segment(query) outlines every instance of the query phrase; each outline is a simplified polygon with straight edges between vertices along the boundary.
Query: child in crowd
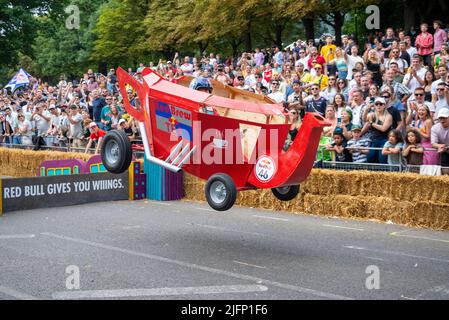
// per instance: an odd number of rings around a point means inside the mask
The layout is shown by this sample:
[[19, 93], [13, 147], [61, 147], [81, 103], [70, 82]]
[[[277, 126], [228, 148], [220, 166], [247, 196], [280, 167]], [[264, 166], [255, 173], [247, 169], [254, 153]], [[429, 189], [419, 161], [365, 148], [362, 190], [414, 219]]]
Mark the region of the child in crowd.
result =
[[360, 125], [354, 125], [352, 128], [352, 139], [349, 140], [347, 144], [347, 150], [351, 153], [353, 162], [358, 163], [367, 163], [367, 154], [369, 153], [369, 149], [366, 149], [370, 146], [371, 140], [365, 137], [362, 138], [361, 134], [362, 128]]
[[401, 164], [401, 150], [403, 146], [403, 142], [401, 134], [399, 130], [391, 130], [388, 135], [388, 140], [385, 144], [382, 150], [382, 155], [386, 155], [388, 159], [388, 164], [391, 165], [397, 165]]
[[406, 140], [406, 144], [403, 150], [402, 154], [406, 160], [408, 165], [422, 165], [423, 163], [424, 148], [421, 144], [421, 137], [419, 133], [416, 129], [411, 128], [407, 130]]
[[352, 162], [352, 157], [348, 149], [346, 149], [346, 144], [344, 141], [344, 137], [342, 133], [340, 132], [334, 132], [333, 137], [333, 142], [332, 142], [326, 146], [326, 150], [335, 152], [335, 161], [340, 162]]

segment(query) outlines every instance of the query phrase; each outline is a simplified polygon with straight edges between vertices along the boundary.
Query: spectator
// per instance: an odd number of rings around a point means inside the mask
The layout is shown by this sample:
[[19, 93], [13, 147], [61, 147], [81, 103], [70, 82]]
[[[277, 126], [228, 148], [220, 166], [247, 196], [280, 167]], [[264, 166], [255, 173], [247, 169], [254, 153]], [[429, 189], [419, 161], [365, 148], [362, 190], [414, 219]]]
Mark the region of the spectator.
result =
[[351, 130], [352, 134], [352, 138], [348, 141], [347, 145], [347, 149], [352, 155], [353, 162], [358, 163], [367, 163], [367, 156], [369, 152], [368, 146], [369, 148], [371, 141], [368, 137], [362, 137], [361, 133], [362, 131], [362, 127], [358, 125], [354, 125]]
[[426, 23], [422, 23], [420, 29], [421, 27], [421, 34], [416, 37], [415, 43], [418, 53], [421, 57], [423, 61], [425, 66], [431, 66], [431, 56], [433, 52], [434, 40], [432, 34], [428, 33], [428, 26]]
[[32, 127], [31, 123], [27, 120], [26, 120], [24, 115], [20, 114], [18, 117], [18, 130], [17, 135], [20, 136], [20, 142], [19, 144], [27, 145], [29, 146], [33, 144], [32, 139]]
[[94, 142], [96, 146], [95, 153], [95, 154], [99, 154], [102, 142], [103, 139], [106, 134], [106, 132], [98, 128], [97, 124], [94, 122], [89, 123], [89, 128], [91, 133], [87, 144], [85, 149], [85, 153], [89, 153], [88, 152]]
[[335, 105], [328, 105], [326, 108], [325, 119], [332, 124], [330, 125], [332, 126], [324, 127], [323, 130], [323, 135], [326, 137], [332, 137], [334, 132], [341, 119], [337, 119], [336, 114], [336, 110], [334, 106]]
[[[439, 111], [438, 116], [439, 123], [433, 126], [431, 130], [431, 142], [433, 147], [436, 148], [440, 156], [440, 163], [442, 167], [448, 167], [449, 167], [449, 110], [444, 108]], [[444, 174], [449, 174], [449, 170], [446, 168], [443, 171]]]
[[421, 138], [419, 132], [412, 128], [407, 130], [406, 139], [406, 143], [402, 152], [402, 156], [405, 158], [407, 165], [423, 165], [423, 159], [424, 149], [421, 143]]
[[433, 26], [435, 31], [433, 36], [434, 42], [434, 48], [433, 50], [435, 55], [439, 54], [441, 51], [443, 45], [447, 44], [448, 40], [447, 32], [443, 29], [442, 28], [443, 26], [441, 21], [437, 20], [433, 22]]
[[[383, 148], [388, 139], [388, 134], [391, 129], [393, 120], [391, 115], [386, 109], [386, 102], [384, 98], [378, 97], [375, 101], [375, 108], [374, 112], [368, 114], [366, 123], [364, 127], [365, 130], [368, 129], [368, 136], [371, 140], [370, 148]], [[370, 150], [370, 152], [368, 155], [368, 162], [373, 163], [387, 163], [387, 157], [378, 150]]]
[[75, 105], [70, 106], [70, 110], [67, 114], [67, 118], [69, 122], [69, 131], [68, 136], [71, 147], [76, 148], [82, 148], [83, 146], [83, 130], [82, 123], [83, 119], [81, 114], [79, 112], [79, 108]]
[[388, 140], [385, 144], [382, 150], [382, 155], [387, 156], [387, 161], [389, 165], [400, 165], [401, 163], [402, 148], [403, 146], [402, 136], [399, 130], [391, 130], [388, 135]]
[[387, 59], [389, 58], [390, 53], [392, 49], [392, 45], [394, 41], [398, 41], [397, 40], [394, 35], [394, 31], [391, 27], [386, 30], [386, 36], [384, 40], [382, 42], [382, 50], [384, 54], [384, 58]]
[[329, 143], [326, 147], [327, 152], [328, 151], [334, 151], [335, 153], [335, 160], [338, 162], [352, 162], [352, 157], [349, 151], [346, 147], [344, 140], [343, 134], [340, 132], [334, 132], [333, 137], [333, 142]]
[[[429, 150], [432, 148], [431, 137], [431, 130], [433, 126], [433, 120], [429, 108], [424, 104], [417, 105], [413, 104], [412, 109], [412, 114], [408, 116], [408, 123], [410, 124], [410, 128], [418, 129], [421, 137], [421, 143], [424, 149], [425, 147], [424, 155], [423, 164], [428, 165], [437, 165], [439, 161], [439, 157], [438, 153], [433, 150]], [[415, 120], [410, 120], [413, 118]]]
[[307, 97], [305, 101], [305, 112], [317, 112], [324, 117], [325, 115], [325, 111], [327, 104], [327, 100], [323, 97], [320, 94], [320, 89], [318, 84], [313, 84], [310, 88], [310, 93], [311, 91], [312, 95]]
[[442, 82], [438, 84], [436, 94], [434, 95], [434, 99], [432, 102], [435, 107], [435, 115], [437, 115], [441, 109], [446, 108], [444, 109], [449, 109], [449, 93], [448, 84], [444, 82]]
[[323, 67], [319, 64], [315, 64], [314, 68], [316, 75], [313, 79], [313, 83], [318, 84], [320, 91], [324, 90], [328, 85], [328, 76], [323, 73]]

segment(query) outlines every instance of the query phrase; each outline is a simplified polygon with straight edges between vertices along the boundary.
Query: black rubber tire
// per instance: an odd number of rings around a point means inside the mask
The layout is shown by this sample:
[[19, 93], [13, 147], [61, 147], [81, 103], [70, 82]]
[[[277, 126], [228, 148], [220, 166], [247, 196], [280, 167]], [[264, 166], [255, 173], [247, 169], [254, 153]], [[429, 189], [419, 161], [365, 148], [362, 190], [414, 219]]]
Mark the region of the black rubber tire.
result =
[[[205, 193], [207, 201], [211, 208], [218, 211], [225, 211], [230, 209], [234, 204], [236, 200], [237, 194], [237, 189], [234, 182], [230, 176], [226, 174], [220, 173], [214, 175], [209, 178], [206, 184], [205, 189]], [[211, 188], [213, 184], [218, 181], [222, 183], [226, 190], [226, 194], [225, 199], [221, 202], [217, 202], [212, 198], [211, 193]]]
[[287, 187], [289, 188], [288, 191], [284, 191], [282, 192], [278, 189], [280, 188], [273, 188], [271, 189], [274, 196], [278, 199], [282, 201], [289, 201], [293, 199], [298, 195], [300, 188], [300, 186], [298, 185], [294, 185]]
[[[107, 133], [103, 139], [102, 144], [101, 152], [101, 156], [103, 164], [108, 171], [112, 173], [119, 174], [125, 172], [129, 168], [132, 158], [132, 151], [131, 144], [125, 132], [118, 130], [112, 130]], [[113, 162], [108, 161], [106, 154], [106, 147], [112, 143], [116, 143], [118, 147], [118, 157], [117, 161]]]

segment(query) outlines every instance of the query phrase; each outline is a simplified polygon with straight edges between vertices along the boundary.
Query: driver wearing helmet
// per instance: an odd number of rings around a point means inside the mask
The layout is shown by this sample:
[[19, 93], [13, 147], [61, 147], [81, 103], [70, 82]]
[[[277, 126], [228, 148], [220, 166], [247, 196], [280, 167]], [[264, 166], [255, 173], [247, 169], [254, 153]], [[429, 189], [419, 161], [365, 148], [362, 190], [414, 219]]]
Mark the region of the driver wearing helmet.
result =
[[212, 87], [208, 79], [202, 76], [200, 76], [192, 80], [189, 87], [192, 89], [205, 92], [207, 93], [211, 93], [212, 91]]

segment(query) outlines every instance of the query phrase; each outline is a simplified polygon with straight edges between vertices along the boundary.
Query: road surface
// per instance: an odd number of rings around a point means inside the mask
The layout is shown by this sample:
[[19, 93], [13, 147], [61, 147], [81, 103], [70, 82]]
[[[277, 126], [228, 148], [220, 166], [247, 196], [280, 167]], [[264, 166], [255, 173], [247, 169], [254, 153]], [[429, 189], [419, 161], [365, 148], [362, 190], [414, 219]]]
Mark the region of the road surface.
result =
[[238, 300], [279, 299], [449, 299], [449, 232], [441, 232], [380, 223], [292, 214], [240, 207], [236, 206], [227, 212], [215, 212], [204, 203], [186, 202], [121, 201], [90, 204], [69, 207], [42, 209], [8, 213], [0, 217], [0, 299], [208, 299]]

